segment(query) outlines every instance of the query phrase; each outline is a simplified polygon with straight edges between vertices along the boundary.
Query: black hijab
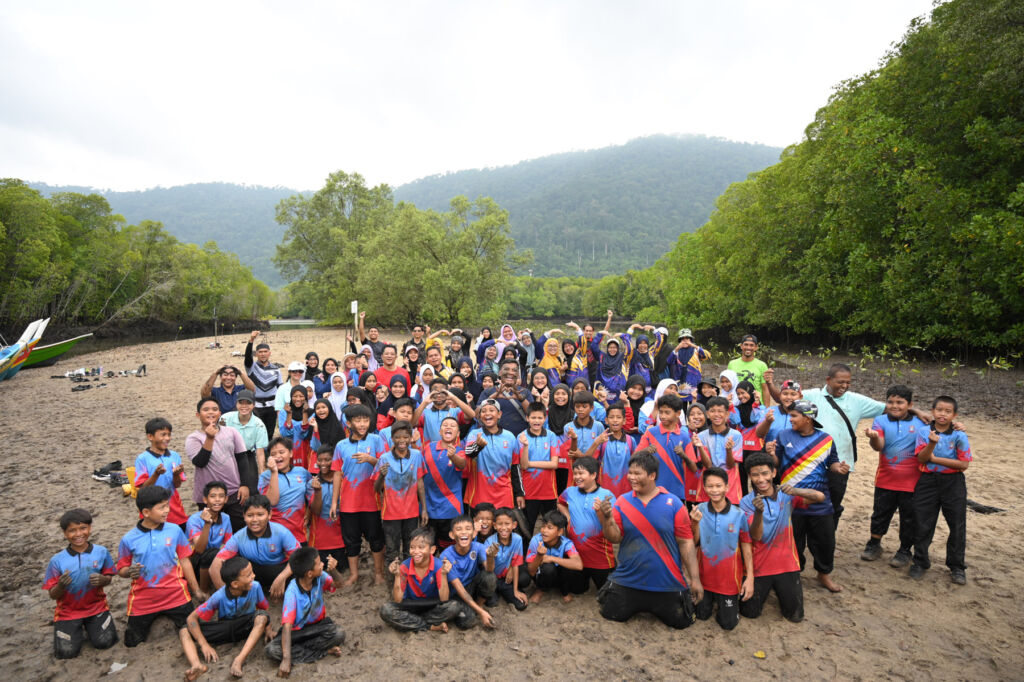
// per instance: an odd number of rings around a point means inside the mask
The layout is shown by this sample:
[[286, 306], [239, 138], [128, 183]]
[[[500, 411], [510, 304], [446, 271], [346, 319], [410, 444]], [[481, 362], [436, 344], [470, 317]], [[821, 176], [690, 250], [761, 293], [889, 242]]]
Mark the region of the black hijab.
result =
[[[301, 384], [293, 387], [289, 394], [289, 401], [286, 409], [287, 409], [293, 422], [302, 420], [306, 411], [309, 407], [308, 402], [308, 397], [306, 387]], [[305, 399], [305, 404], [301, 407], [295, 407], [293, 400], [295, 392], [300, 392]]]
[[307, 362], [311, 357], [315, 357], [317, 360], [317, 366], [312, 368], [307, 365], [305, 368], [305, 375], [304, 379], [312, 381], [321, 371], [320, 368], [320, 360], [318, 355], [316, 352], [310, 351], [305, 355], [305, 359]]
[[[631, 375], [627, 380], [625, 386], [627, 393], [627, 401], [633, 413], [633, 417], [639, 427], [641, 409], [645, 401], [647, 390], [647, 385], [642, 376], [638, 375]], [[634, 385], [639, 385], [643, 389], [643, 393], [639, 399], [634, 400], [628, 396], [628, 389]]]
[[[329, 445], [333, 448], [344, 436], [344, 431], [329, 401], [325, 399], [318, 399], [314, 405], [314, 417], [317, 423], [319, 440], [323, 445]], [[323, 419], [316, 415], [315, 407], [322, 403], [328, 407], [328, 417]]]
[[748, 394], [749, 398], [746, 402], [740, 401], [736, 408], [743, 428], [749, 428], [756, 425], [757, 422], [752, 422], [751, 415], [754, 405], [755, 387], [750, 381], [744, 380], [737, 384], [736, 388], [745, 390]]
[[[548, 415], [548, 426], [553, 433], [559, 436], [564, 435], [564, 427], [575, 418], [575, 414], [572, 399], [572, 393], [570, 387], [563, 383], [559, 383], [552, 388], [549, 402]], [[564, 406], [558, 406], [554, 400], [554, 393], [559, 390], [564, 390], [568, 396], [568, 400]]]

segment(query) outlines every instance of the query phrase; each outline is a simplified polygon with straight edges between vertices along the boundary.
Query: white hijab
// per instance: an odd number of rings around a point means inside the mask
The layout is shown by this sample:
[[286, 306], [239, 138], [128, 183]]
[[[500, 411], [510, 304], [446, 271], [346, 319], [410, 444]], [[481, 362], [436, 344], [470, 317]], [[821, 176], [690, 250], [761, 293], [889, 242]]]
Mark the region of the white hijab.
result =
[[[342, 412], [347, 405], [347, 392], [348, 388], [347, 384], [346, 375], [341, 371], [332, 374], [329, 381], [331, 391], [328, 400], [332, 406], [336, 415], [340, 421], [342, 417]], [[339, 391], [335, 390], [333, 381], [335, 377], [340, 377], [343, 388]]]
[[735, 371], [726, 369], [722, 371], [719, 376], [719, 380], [723, 375], [730, 380], [732, 388], [729, 392], [722, 389], [720, 381], [719, 382], [720, 397], [726, 398], [734, 405], [738, 405], [739, 401], [735, 391], [739, 380]]

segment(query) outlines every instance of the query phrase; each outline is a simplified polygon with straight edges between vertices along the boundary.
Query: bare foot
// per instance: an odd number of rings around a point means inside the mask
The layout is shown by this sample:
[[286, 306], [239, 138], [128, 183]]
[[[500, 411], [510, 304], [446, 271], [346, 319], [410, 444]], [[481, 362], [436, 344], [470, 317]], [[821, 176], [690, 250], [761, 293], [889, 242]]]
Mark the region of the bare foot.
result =
[[833, 593], [837, 593], [842, 591], [843, 587], [832, 580], [829, 574], [818, 574], [818, 581], [828, 590]]
[[529, 603], [533, 604], [537, 604], [541, 602], [543, 597], [543, 592], [538, 589], [529, 597]]
[[236, 659], [232, 661], [230, 669], [230, 673], [233, 677], [240, 678], [243, 676], [243, 664]]
[[562, 601], [567, 604], [571, 602], [575, 596], [571, 594], [567, 594], [562, 596]]
[[430, 630], [436, 632], [447, 633], [449, 630], [447, 623], [443, 623], [439, 624], [430, 626]]
[[384, 575], [380, 573], [375, 573], [374, 580], [374, 586], [381, 585], [385, 585], [386, 579]]
[[342, 651], [339, 646], [335, 646], [328, 650], [328, 654], [337, 657], [342, 657]]
[[184, 678], [187, 682], [193, 682], [208, 670], [206, 666], [200, 663], [198, 666], [194, 666], [185, 673]]
[[352, 572], [350, 576], [344, 581], [343, 586], [348, 587], [353, 585], [357, 582], [358, 578], [358, 573]]

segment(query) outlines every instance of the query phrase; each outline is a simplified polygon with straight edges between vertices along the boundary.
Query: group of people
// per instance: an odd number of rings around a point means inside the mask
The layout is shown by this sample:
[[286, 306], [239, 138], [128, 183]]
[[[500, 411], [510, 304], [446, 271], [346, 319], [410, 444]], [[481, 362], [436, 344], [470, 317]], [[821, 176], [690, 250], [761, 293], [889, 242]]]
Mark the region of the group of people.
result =
[[[684, 328], [672, 344], [667, 328], [636, 324], [613, 335], [610, 310], [603, 329], [569, 323], [570, 333], [483, 329], [475, 339], [461, 331], [415, 326], [401, 353], [360, 315], [358, 338], [340, 360], [311, 352], [282, 368], [271, 361], [271, 348], [251, 333], [243, 367], [222, 366], [203, 384], [196, 410], [199, 428], [184, 439], [197, 512], [186, 512], [178, 490], [187, 478], [181, 455], [170, 449], [172, 424], [158, 417], [145, 423], [148, 448], [134, 461], [139, 521], [120, 543], [116, 557], [89, 542], [89, 511], [72, 509], [59, 520], [69, 546], [50, 561], [43, 584], [55, 601], [54, 653], [59, 658], [75, 657], [86, 638], [101, 649], [118, 641], [103, 589], [115, 574], [131, 581], [125, 646], [143, 643], [155, 618], [166, 615], [176, 625], [193, 680], [218, 656], [213, 644], [244, 641], [230, 668], [236, 676], [260, 640], [285, 676], [295, 663], [338, 653], [345, 634], [327, 617], [323, 593], [358, 582], [365, 540], [374, 583], [392, 585], [379, 617], [400, 631], [494, 626], [491, 608], [504, 600], [521, 612], [553, 592], [566, 603], [594, 586], [602, 617], [619, 622], [646, 611], [675, 629], [713, 617], [726, 630], [759, 614], [774, 591], [783, 616], [796, 623], [804, 618], [801, 573], [809, 549], [819, 583], [834, 593], [843, 589], [832, 577], [835, 539], [849, 477], [857, 462], [856, 429], [860, 419], [875, 418], [864, 434], [879, 455], [870, 535], [861, 559], [877, 560], [894, 514], [899, 513], [899, 547], [889, 564], [919, 579], [930, 566], [929, 548], [940, 510], [950, 528], [946, 559], [954, 583], [965, 584], [966, 471], [972, 455], [952, 396], [936, 396], [929, 411], [915, 408], [907, 386], [890, 386], [883, 403], [850, 391], [851, 368], [832, 365], [824, 387], [805, 390], [793, 379], [776, 384], [773, 370], [757, 358], [758, 340], [750, 334], [740, 341], [740, 353], [718, 377], [703, 376], [702, 364], [710, 356]], [[269, 600], [281, 601], [280, 628], [268, 616]]]

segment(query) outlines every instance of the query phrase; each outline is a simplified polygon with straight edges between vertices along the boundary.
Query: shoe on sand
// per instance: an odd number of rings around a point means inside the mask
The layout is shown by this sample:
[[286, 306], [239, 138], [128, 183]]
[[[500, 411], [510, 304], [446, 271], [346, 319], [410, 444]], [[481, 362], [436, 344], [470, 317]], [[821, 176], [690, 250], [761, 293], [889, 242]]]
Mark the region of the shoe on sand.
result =
[[865, 561], [874, 561], [881, 557], [882, 553], [882, 548], [880, 543], [869, 543], [865, 547], [860, 556], [861, 559]]
[[902, 550], [895, 553], [889, 562], [889, 566], [898, 569], [904, 568], [912, 562], [911, 554]]
[[925, 575], [926, 569], [916, 564], [911, 566], [910, 570], [908, 574], [910, 578], [917, 579], [921, 579]]
[[966, 574], [963, 569], [951, 569], [951, 580], [954, 584], [961, 585], [966, 585], [967, 581]]

